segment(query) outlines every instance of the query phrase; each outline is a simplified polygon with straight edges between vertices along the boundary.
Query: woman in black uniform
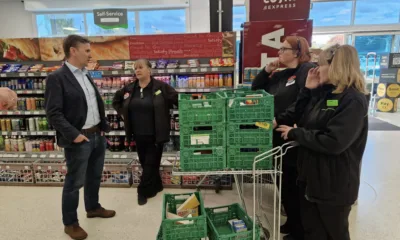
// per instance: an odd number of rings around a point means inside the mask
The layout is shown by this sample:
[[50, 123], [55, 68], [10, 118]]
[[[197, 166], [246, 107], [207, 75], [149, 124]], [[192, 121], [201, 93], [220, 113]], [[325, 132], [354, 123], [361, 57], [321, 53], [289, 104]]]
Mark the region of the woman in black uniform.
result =
[[[278, 120], [279, 127], [277, 131], [281, 132], [284, 139], [293, 140], [299, 143], [298, 159], [301, 211], [306, 240], [350, 240], [348, 219], [351, 207], [357, 199], [360, 182], [360, 167], [367, 140], [368, 128], [368, 99], [364, 79], [360, 71], [359, 57], [355, 48], [347, 45], [342, 46], [336, 45], [322, 52], [319, 61], [320, 68], [310, 70], [305, 87], [299, 95], [294, 112], [288, 112], [285, 119]], [[297, 122], [298, 128], [289, 127]]]
[[164, 145], [164, 143], [168, 142], [170, 137], [170, 110], [172, 106], [178, 104], [178, 95], [174, 88], [163, 82], [157, 80], [151, 77], [151, 63], [147, 60], [143, 59], [137, 61], [135, 65], [135, 70], [137, 81], [125, 87], [117, 92], [113, 100], [113, 106], [118, 113], [124, 120], [126, 136], [129, 143], [133, 138], [136, 142], [139, 159], [143, 170], [138, 189], [138, 201], [139, 205], [143, 205], [147, 203], [147, 199], [156, 196], [158, 192], [163, 190], [162, 180], [159, 173], [159, 169]]
[[[285, 113], [288, 108], [294, 108], [298, 93], [304, 87], [308, 72], [312, 68], [316, 66], [310, 62], [309, 45], [305, 38], [293, 36], [287, 36], [279, 51], [279, 59], [269, 64], [255, 79], [252, 85], [253, 90], [263, 89], [274, 96], [275, 104], [275, 117], [278, 122], [280, 118], [285, 118]], [[284, 239], [290, 239], [303, 240], [303, 232], [301, 224], [298, 195], [298, 188], [296, 183], [297, 177], [296, 161], [297, 157], [296, 150], [291, 149], [283, 158], [282, 200], [283, 205], [287, 215], [287, 220], [285, 224], [281, 226], [281, 232], [287, 234]], [[280, 137], [280, 133], [274, 131], [273, 140], [274, 147], [280, 146], [286, 142]], [[287, 69], [280, 71], [275, 71], [282, 66]]]

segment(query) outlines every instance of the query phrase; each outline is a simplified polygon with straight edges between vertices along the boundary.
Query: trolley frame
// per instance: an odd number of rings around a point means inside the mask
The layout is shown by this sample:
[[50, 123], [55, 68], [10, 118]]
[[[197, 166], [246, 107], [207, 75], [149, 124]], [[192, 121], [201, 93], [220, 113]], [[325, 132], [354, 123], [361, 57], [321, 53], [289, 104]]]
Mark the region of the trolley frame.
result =
[[[172, 175], [179, 176], [204, 176], [202, 180], [198, 184], [199, 187], [207, 175], [233, 175], [235, 180], [236, 189], [242, 206], [247, 213], [246, 205], [243, 194], [243, 183], [240, 185], [238, 178], [239, 175], [247, 175], [251, 174], [253, 179], [253, 202], [252, 217], [254, 222], [252, 232], [253, 230], [253, 240], [256, 240], [256, 223], [260, 224], [261, 230], [265, 229], [262, 225], [261, 219], [263, 215], [267, 222], [269, 222], [262, 206], [263, 199], [262, 198], [262, 181], [259, 181], [263, 174], [271, 175], [274, 182], [274, 189], [273, 218], [272, 234], [273, 240], [280, 240], [281, 203], [281, 199], [282, 175], [283, 173], [281, 169], [283, 156], [286, 154], [289, 149], [294, 147], [293, 142], [289, 142], [279, 147], [274, 148], [255, 157], [253, 163], [252, 170], [236, 170], [232, 169], [216, 171], [198, 172], [186, 172], [180, 171], [178, 166], [176, 166], [176, 161], [172, 170]], [[268, 160], [270, 157], [274, 157], [274, 165], [272, 170], [257, 170], [257, 163]], [[279, 187], [275, 184], [278, 183]]]

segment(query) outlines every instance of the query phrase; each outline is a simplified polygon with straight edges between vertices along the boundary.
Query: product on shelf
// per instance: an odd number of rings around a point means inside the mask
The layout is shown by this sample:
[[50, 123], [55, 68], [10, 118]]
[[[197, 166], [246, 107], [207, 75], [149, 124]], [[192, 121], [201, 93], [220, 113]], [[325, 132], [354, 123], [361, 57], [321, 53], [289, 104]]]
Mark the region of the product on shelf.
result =
[[0, 64], [0, 71], [1, 73], [4, 69], [8, 68], [9, 65], [7, 64]]
[[44, 67], [40, 70], [43, 72], [53, 72], [59, 69], [60, 68], [62, 67], [60, 66], [54, 66], [52, 67]]
[[151, 68], [154, 69], [157, 67], [157, 61], [149, 61], [151, 65]]
[[210, 66], [213, 67], [230, 67], [234, 66], [234, 59], [232, 58], [217, 58], [213, 59], [210, 59]]
[[40, 72], [44, 66], [43, 64], [36, 64], [32, 66], [31, 66], [29, 70], [29, 72]]
[[25, 111], [40, 110], [44, 110], [45, 107], [44, 104], [45, 101], [44, 98], [18, 98], [17, 105], [17, 109], [21, 111]]
[[125, 69], [128, 70], [134, 70], [135, 68], [135, 61], [125, 61]]
[[46, 117], [31, 117], [29, 118], [14, 118], [0, 119], [0, 126], [1, 131], [7, 132], [16, 131], [46, 131], [52, 129], [49, 125]]
[[188, 62], [186, 63], [190, 66], [189, 67], [193, 68], [195, 67], [199, 67], [200, 65], [200, 63], [198, 59], [190, 59], [186, 61]]
[[54, 138], [41, 138], [37, 139], [31, 138], [27, 138], [20, 136], [14, 136], [10, 137], [6, 136], [4, 139], [4, 146], [3, 148], [5, 152], [42, 152], [60, 150], [58, 147], [54, 142]]
[[114, 62], [112, 68], [115, 70], [120, 70], [124, 69], [124, 63], [122, 62]]
[[4, 68], [4, 66], [2, 72], [5, 73], [9, 73], [18, 72], [18, 70], [23, 66], [20, 64], [8, 64], [10, 65], [6, 65], [8, 66]]
[[157, 63], [156, 67], [159, 69], [165, 69], [167, 67], [168, 61], [168, 60], [161, 59], [157, 61]]
[[7, 87], [13, 90], [44, 90], [46, 85], [46, 80], [44, 79], [37, 79], [39, 78], [34, 79], [30, 78], [30, 79], [21, 78], [19, 79], [12, 79], [0, 81], [0, 86], [3, 87]]
[[94, 80], [98, 88], [105, 89], [119, 89], [135, 81], [135, 78], [133, 77], [104, 77], [101, 79], [96, 79]]
[[176, 87], [179, 88], [201, 88], [199, 89], [206, 88], [227, 87], [233, 87], [233, 81], [232, 74], [209, 74], [205, 75], [195, 75], [187, 76], [181, 75], [176, 78]]
[[179, 61], [177, 60], [169, 60], [166, 68], [169, 69], [175, 69], [179, 67]]
[[19, 73], [23, 73], [27, 72], [30, 68], [30, 65], [23, 65], [18, 71]]

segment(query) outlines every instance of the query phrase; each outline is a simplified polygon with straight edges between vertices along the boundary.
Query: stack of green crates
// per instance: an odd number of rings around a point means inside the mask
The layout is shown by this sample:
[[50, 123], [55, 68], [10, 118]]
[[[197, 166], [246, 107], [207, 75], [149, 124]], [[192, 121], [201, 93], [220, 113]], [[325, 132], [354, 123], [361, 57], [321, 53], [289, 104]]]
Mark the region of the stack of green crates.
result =
[[[179, 94], [179, 101], [180, 129], [180, 166], [183, 171], [205, 171], [220, 170], [226, 168], [226, 103], [226, 93], [222, 92], [221, 93], [191, 94]], [[198, 95], [199, 99], [192, 99]]]
[[[274, 97], [263, 90], [253, 91], [242, 89], [227, 92], [227, 104], [226, 108], [227, 120], [227, 168], [242, 169], [248, 170], [253, 168], [254, 157], [272, 149], [273, 128], [274, 110]], [[272, 160], [269, 159], [257, 163], [257, 169], [272, 169]]]

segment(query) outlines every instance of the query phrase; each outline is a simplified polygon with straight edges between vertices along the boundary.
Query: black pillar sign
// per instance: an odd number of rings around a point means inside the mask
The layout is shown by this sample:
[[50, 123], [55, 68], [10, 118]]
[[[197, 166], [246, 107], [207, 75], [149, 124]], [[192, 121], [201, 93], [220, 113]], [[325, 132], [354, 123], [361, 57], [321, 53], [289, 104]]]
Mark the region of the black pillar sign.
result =
[[127, 11], [127, 9], [95, 9], [93, 10], [94, 16], [94, 23], [98, 26], [104, 29], [123, 28], [128, 28]]

